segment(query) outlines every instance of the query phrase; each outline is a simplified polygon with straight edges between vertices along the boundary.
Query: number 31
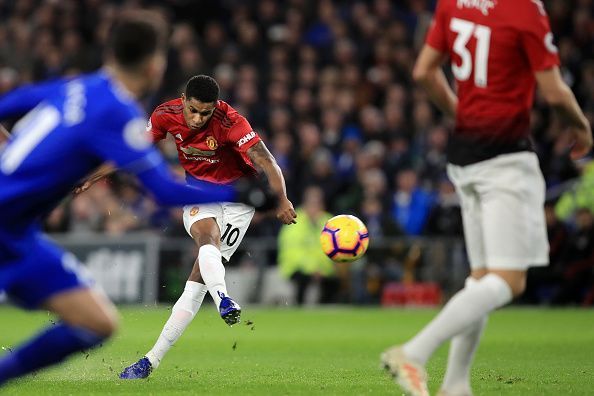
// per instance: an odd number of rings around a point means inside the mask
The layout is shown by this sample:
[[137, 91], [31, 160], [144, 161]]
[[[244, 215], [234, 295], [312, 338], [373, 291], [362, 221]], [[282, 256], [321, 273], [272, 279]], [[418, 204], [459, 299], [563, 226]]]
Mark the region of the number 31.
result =
[[453, 50], [460, 56], [461, 60], [460, 66], [452, 63], [452, 70], [455, 77], [460, 81], [464, 81], [468, 80], [472, 71], [472, 61], [471, 54], [466, 46], [472, 35], [477, 39], [474, 63], [474, 82], [477, 87], [483, 88], [487, 86], [487, 69], [491, 31], [489, 27], [473, 23], [462, 19], [452, 18], [450, 24], [450, 29], [457, 34], [453, 46]]

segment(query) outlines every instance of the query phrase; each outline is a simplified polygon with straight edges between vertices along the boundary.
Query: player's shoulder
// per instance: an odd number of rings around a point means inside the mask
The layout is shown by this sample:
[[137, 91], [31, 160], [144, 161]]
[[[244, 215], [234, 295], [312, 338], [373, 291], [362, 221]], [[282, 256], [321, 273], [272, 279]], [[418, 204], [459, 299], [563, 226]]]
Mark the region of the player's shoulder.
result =
[[212, 116], [215, 121], [224, 129], [230, 129], [235, 125], [242, 122], [246, 122], [246, 119], [229, 104], [222, 100], [218, 100], [214, 111]]
[[161, 115], [172, 114], [174, 115], [181, 114], [183, 110], [183, 104], [181, 98], [176, 98], [165, 102], [161, 104], [156, 107], [153, 113], [156, 115]]
[[144, 118], [145, 114], [138, 103], [135, 98], [110, 76], [102, 72], [95, 72], [70, 80], [64, 85], [65, 95], [65, 112], [76, 108], [77, 99], [79, 95], [84, 95], [87, 97], [85, 111], [89, 113], [89, 116], [99, 118], [103, 124], [107, 125], [124, 124], [133, 119], [140, 118]]
[[497, 25], [517, 27], [521, 29], [528, 27], [540, 18], [547, 16], [544, 4], [541, 0], [520, 0], [512, 1], [482, 0], [438, 0], [437, 9], [454, 17], [465, 17], [465, 19], [475, 20], [490, 25], [489, 21], [493, 22], [497, 20]]
[[514, 15], [517, 19], [526, 23], [530, 23], [535, 18], [548, 18], [547, 12], [543, 0], [523, 0], [518, 2], [517, 6], [514, 5], [516, 12], [512, 12], [510, 9], [510, 13]]

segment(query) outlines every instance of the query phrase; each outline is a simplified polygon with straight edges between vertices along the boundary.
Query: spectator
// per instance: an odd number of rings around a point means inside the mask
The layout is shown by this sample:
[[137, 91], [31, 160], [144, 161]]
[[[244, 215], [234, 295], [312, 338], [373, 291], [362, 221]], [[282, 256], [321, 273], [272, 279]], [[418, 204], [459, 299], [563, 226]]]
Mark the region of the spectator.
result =
[[576, 230], [569, 237], [569, 241], [562, 257], [562, 279], [559, 291], [553, 299], [553, 304], [581, 304], [586, 294], [594, 285], [594, 217], [589, 209], [581, 208], [577, 210], [575, 218]]
[[443, 178], [439, 184], [438, 195], [435, 206], [431, 210], [427, 222], [426, 230], [425, 234], [437, 236], [456, 237], [462, 237], [463, 233], [461, 211], [459, 199], [456, 193], [453, 185], [447, 178]]
[[396, 177], [396, 190], [393, 196], [392, 207], [392, 216], [404, 231], [408, 235], [420, 235], [423, 231], [426, 224], [429, 213], [433, 205], [433, 195], [418, 187], [418, 177], [415, 171], [411, 169], [406, 169], [399, 172]]
[[320, 247], [319, 235], [326, 222], [331, 216], [324, 208], [324, 194], [321, 188], [313, 186], [305, 189], [303, 196], [303, 204], [296, 210], [299, 221], [294, 226], [282, 228], [279, 234], [278, 259], [280, 273], [291, 280], [295, 286], [296, 294], [295, 298], [298, 305], [302, 305], [305, 301], [306, 293], [309, 287], [314, 283], [318, 284], [320, 288], [320, 303], [329, 303], [336, 302], [336, 294], [338, 290], [338, 283], [332, 261], [324, 254]]
[[569, 231], [567, 226], [556, 216], [554, 202], [547, 202], [545, 205], [545, 215], [547, 226], [547, 230], [549, 245], [549, 266], [543, 267], [533, 267], [528, 270], [526, 289], [520, 301], [523, 303], [536, 304], [550, 303], [554, 295], [557, 291], [562, 278], [564, 257], [568, 245], [569, 237]]

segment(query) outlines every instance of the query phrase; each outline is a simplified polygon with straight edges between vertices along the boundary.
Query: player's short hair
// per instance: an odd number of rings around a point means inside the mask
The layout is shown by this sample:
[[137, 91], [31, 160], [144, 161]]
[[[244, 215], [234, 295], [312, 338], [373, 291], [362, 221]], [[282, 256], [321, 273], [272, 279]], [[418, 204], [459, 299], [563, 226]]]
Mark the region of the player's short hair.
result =
[[193, 98], [201, 102], [208, 103], [214, 102], [218, 100], [220, 91], [219, 86], [215, 79], [206, 75], [197, 75], [190, 78], [187, 83], [185, 89], [185, 98]]
[[168, 31], [166, 23], [163, 17], [154, 12], [145, 10], [136, 10], [126, 12], [121, 14], [112, 26], [108, 37], [106, 50], [116, 63], [125, 68], [133, 68], [140, 65], [144, 61], [157, 52], [166, 50], [167, 35]]

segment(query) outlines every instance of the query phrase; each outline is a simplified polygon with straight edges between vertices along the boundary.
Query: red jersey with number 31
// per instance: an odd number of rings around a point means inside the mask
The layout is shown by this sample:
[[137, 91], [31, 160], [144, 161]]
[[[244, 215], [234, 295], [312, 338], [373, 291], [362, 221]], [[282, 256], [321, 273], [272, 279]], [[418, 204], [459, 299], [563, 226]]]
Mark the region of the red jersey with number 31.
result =
[[211, 118], [205, 126], [199, 130], [193, 130], [188, 127], [183, 116], [183, 105], [181, 97], [164, 103], [158, 106], [151, 115], [147, 128], [154, 142], [158, 142], [166, 137], [168, 133], [173, 136], [177, 147], [179, 161], [186, 172], [188, 183], [194, 178], [220, 184], [228, 184], [242, 177], [250, 177], [255, 175], [256, 171], [247, 154], [248, 149], [261, 141], [260, 137], [251, 127], [248, 121], [224, 101], [219, 100]]
[[457, 83], [457, 93], [459, 100], [456, 117], [456, 127], [449, 144], [448, 153], [450, 162], [461, 165], [477, 162], [500, 154], [531, 149], [529, 134], [530, 112], [532, 106], [535, 87], [535, 72], [544, 70], [560, 64], [545, 8], [540, 0], [439, 0], [431, 27], [425, 42], [433, 48], [450, 56], [452, 71]]

